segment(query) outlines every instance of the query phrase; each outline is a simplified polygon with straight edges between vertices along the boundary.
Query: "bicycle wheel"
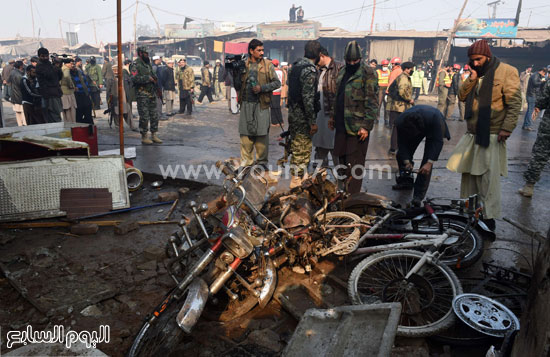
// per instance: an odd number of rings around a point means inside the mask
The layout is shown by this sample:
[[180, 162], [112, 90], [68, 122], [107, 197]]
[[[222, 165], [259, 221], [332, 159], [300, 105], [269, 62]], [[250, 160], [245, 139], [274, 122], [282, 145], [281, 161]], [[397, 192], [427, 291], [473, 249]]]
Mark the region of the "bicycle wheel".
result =
[[[452, 218], [440, 217], [441, 222], [444, 230], [449, 229], [455, 231], [440, 248], [443, 253], [439, 260], [444, 264], [453, 267], [460, 267], [465, 268], [473, 265], [480, 259], [483, 253], [484, 245], [484, 241], [475, 228], [470, 227], [463, 237], [461, 236], [467, 228], [467, 224], [460, 220]], [[423, 221], [418, 224], [418, 232], [429, 234], [439, 233], [439, 227], [435, 225], [431, 219], [428, 221]]]
[[428, 261], [422, 266], [418, 272], [405, 279], [406, 275], [419, 261], [425, 253], [411, 250], [396, 250], [378, 253], [368, 257], [359, 263], [351, 273], [348, 283], [348, 294], [354, 304], [369, 304], [389, 302], [399, 302], [403, 305], [397, 332], [399, 336], [416, 337], [430, 336], [449, 327], [454, 321], [454, 313], [452, 307], [453, 298], [462, 293], [462, 288], [456, 275], [445, 265]]
[[[343, 255], [348, 254], [355, 250], [360, 236], [360, 229], [357, 225], [362, 221], [360, 217], [353, 213], [347, 212], [330, 212], [325, 215], [322, 214], [317, 217], [318, 224], [320, 224], [321, 229], [321, 233], [328, 243], [325, 248], [321, 253], [323, 256], [332, 253], [339, 255]], [[341, 227], [343, 226], [351, 226], [349, 227]]]
[[176, 318], [181, 304], [178, 304], [178, 301], [184, 301], [186, 294], [180, 300], [176, 301], [171, 298], [172, 294], [171, 292], [160, 306], [167, 304], [164, 309], [155, 310], [152, 315], [157, 316], [157, 319], [152, 323], [149, 322], [149, 316], [143, 325], [137, 335], [128, 353], [128, 357], [149, 356], [156, 356], [160, 355], [167, 356], [177, 353], [179, 347], [184, 338], [185, 334], [179, 327], [176, 322]]

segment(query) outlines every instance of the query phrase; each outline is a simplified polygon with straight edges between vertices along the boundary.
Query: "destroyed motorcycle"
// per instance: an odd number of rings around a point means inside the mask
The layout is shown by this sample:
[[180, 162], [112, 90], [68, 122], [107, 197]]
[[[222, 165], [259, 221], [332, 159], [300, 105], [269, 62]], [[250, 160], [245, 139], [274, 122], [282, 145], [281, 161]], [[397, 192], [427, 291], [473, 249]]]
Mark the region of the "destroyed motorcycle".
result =
[[[129, 351], [129, 356], [142, 356], [157, 355], [176, 351], [184, 336], [183, 332], [189, 334], [201, 316], [211, 319], [226, 321], [242, 316], [256, 306], [265, 307], [270, 300], [277, 284], [277, 267], [285, 263], [308, 270], [315, 264], [319, 252], [329, 247], [335, 236], [340, 241], [351, 238], [356, 241], [360, 234], [361, 218], [350, 212], [327, 212], [323, 208], [315, 212], [308, 199], [299, 195], [279, 196], [274, 199], [281, 204], [275, 222], [262, 213], [262, 209], [273, 197], [273, 190], [268, 190], [267, 182], [253, 172], [254, 168], [247, 168], [237, 173], [233, 167], [225, 163], [217, 162], [226, 176], [224, 183], [224, 194], [210, 206], [190, 204], [200, 234], [194, 235], [186, 221], [182, 222], [182, 233], [173, 235], [170, 239], [167, 250], [172, 258], [166, 267], [177, 284], [146, 319]], [[208, 220], [203, 220], [203, 216], [208, 216]]]

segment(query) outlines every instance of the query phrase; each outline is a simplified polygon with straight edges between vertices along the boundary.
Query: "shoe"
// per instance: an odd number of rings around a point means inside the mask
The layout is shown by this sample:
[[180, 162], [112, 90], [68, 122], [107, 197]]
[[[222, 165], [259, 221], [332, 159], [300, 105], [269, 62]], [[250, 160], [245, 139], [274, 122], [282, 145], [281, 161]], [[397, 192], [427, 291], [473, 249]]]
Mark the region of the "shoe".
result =
[[135, 127], [133, 127], [132, 126], [131, 131], [138, 132], [139, 132], [139, 129]]
[[159, 144], [162, 144], [163, 142], [160, 138], [159, 139], [156, 133], [151, 133], [151, 138], [152, 142]]
[[289, 188], [292, 189], [296, 187], [297, 187], [301, 186], [302, 182], [302, 178], [301, 178], [298, 176], [292, 176], [291, 179]]
[[525, 127], [527, 128], [523, 128], [523, 130], [530, 131], [534, 131], [534, 129], [530, 127]]
[[534, 184], [525, 183], [524, 187], [523, 187], [518, 190], [518, 193], [525, 197], [531, 198], [533, 196], [534, 190]]
[[421, 207], [422, 201], [422, 199], [417, 198], [413, 198], [410, 204], [410, 206], [416, 208]]
[[390, 149], [389, 151], [388, 149], [388, 154], [394, 156], [392, 155], [396, 155], [396, 150], [394, 150]]
[[392, 190], [411, 190], [415, 187], [413, 185], [407, 184], [395, 184], [393, 185], [392, 186]]
[[142, 144], [149, 145], [153, 144], [153, 141], [147, 137], [147, 133], [143, 133], [141, 134], [142, 138], [141, 140]]

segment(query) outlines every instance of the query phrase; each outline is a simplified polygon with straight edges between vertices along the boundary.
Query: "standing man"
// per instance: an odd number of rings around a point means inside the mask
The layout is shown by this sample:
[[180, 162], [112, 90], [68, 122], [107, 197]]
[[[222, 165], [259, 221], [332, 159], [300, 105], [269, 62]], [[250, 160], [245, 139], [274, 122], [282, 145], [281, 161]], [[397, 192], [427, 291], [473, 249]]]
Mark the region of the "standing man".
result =
[[[392, 65], [389, 79], [388, 84], [388, 89], [395, 80], [401, 75], [403, 71], [401, 67], [401, 60], [398, 56], [391, 59], [390, 64]], [[387, 95], [386, 98], [387, 99], [386, 104], [386, 112], [390, 113], [391, 109], [391, 105], [392, 99], [390, 95]], [[390, 115], [388, 113], [388, 123], [385, 122], [386, 127], [390, 129], [394, 126]], [[387, 90], [385, 94], [389, 94]]]
[[414, 70], [412, 75], [411, 78], [413, 89], [413, 97], [414, 101], [417, 101], [419, 97], [423, 84], [424, 76], [424, 72], [421, 66], [417, 66]]
[[[458, 95], [460, 88], [465, 80], [470, 76], [470, 68], [468, 64], [464, 65], [462, 73], [460, 74], [458, 80], [457, 78], [458, 83], [453, 83], [454, 89], [457, 94]], [[464, 121], [465, 111], [465, 103], [462, 101], [458, 100], [459, 117], [459, 121]]]
[[446, 99], [442, 114], [443, 114], [445, 119], [449, 120], [453, 114], [460, 85], [462, 84], [460, 80], [460, 74], [461, 66], [458, 64], [454, 64], [452, 68], [451, 77], [451, 85], [448, 89], [447, 99]]
[[164, 115], [162, 111], [163, 104], [162, 89], [163, 91], [161, 80], [164, 67], [162, 60], [160, 56], [153, 56], [152, 70], [155, 75], [157, 79], [156, 85], [156, 102], [157, 114], [158, 120], [168, 120], [168, 117]]
[[90, 63], [86, 65], [85, 69], [86, 75], [90, 78], [91, 82], [90, 89], [93, 106], [93, 109], [96, 110], [100, 109], [101, 99], [100, 94], [103, 87], [103, 82], [102, 69], [96, 62], [95, 56], [90, 56]]
[[191, 97], [193, 92], [194, 86], [194, 73], [192, 68], [187, 65], [186, 59], [185, 57], [180, 60], [180, 70], [178, 73], [178, 85], [180, 89], [180, 108], [179, 113], [185, 113], [187, 107], [187, 115], [191, 116], [192, 112], [192, 104]]
[[61, 99], [62, 103], [63, 111], [63, 118], [65, 122], [69, 122], [74, 123], [76, 120], [76, 112], [77, 104], [75, 96], [75, 86], [71, 76], [70, 72], [74, 67], [74, 60], [71, 59], [69, 63], [64, 63], [62, 68], [63, 76], [60, 82], [63, 95]]
[[328, 127], [336, 129], [334, 149], [334, 155], [339, 157], [339, 166], [345, 166], [344, 185], [347, 192], [351, 194], [360, 192], [364, 174], [364, 165], [368, 147], [370, 132], [378, 115], [377, 81], [375, 72], [371, 67], [361, 66], [361, 49], [355, 40], [347, 44], [344, 55], [346, 65], [339, 72], [336, 84], [337, 90], [333, 109]]
[[543, 90], [542, 94], [538, 97], [534, 109], [533, 116], [537, 116], [541, 110], [545, 110], [544, 114], [538, 129], [537, 137], [532, 149], [532, 156], [528, 166], [527, 170], [524, 174], [525, 186], [519, 190], [519, 193], [526, 197], [533, 197], [534, 186], [539, 180], [543, 170], [550, 157], [550, 85], [546, 85]]
[[127, 121], [132, 131], [140, 131], [135, 125], [133, 121], [133, 104], [136, 100], [136, 94], [134, 85], [132, 81], [132, 77], [130, 73], [130, 66], [132, 62], [128, 59], [124, 61], [123, 72], [123, 86], [128, 89], [126, 95], [128, 106], [128, 110]]
[[169, 60], [166, 64], [166, 67], [162, 71], [162, 77], [161, 86], [163, 89], [163, 98], [166, 104], [166, 116], [172, 116], [176, 114], [173, 110], [173, 105], [176, 97], [175, 90], [176, 89], [174, 71], [174, 61]]
[[546, 68], [541, 68], [538, 72], [530, 76], [528, 83], [526, 95], [527, 102], [528, 104], [528, 108], [525, 114], [524, 121], [522, 128], [524, 130], [532, 131], [532, 125], [533, 123], [532, 116], [535, 106], [537, 99], [541, 94], [542, 89], [545, 82]]
[[89, 90], [89, 84], [84, 74], [81, 70], [82, 62], [81, 58], [75, 57], [75, 66], [70, 71], [71, 78], [74, 84], [75, 89], [74, 94], [76, 102], [76, 115], [75, 119], [77, 123], [85, 123], [93, 125], [92, 106]]
[[296, 10], [295, 4], [292, 4], [292, 6], [289, 11], [289, 22], [291, 23], [295, 23], [296, 21]]
[[62, 122], [61, 113], [63, 109], [61, 101], [62, 93], [60, 82], [63, 76], [62, 70], [58, 66], [54, 66], [50, 61], [49, 56], [49, 51], [45, 48], [40, 48], [38, 51], [38, 55], [40, 62], [37, 64], [36, 71], [40, 95], [42, 96], [42, 108], [44, 112], [44, 117], [48, 123], [57, 122]]
[[391, 141], [389, 152], [390, 155], [395, 155], [396, 151], [397, 151], [398, 137], [397, 129], [395, 125], [395, 121], [399, 116], [402, 113], [414, 105], [411, 76], [414, 71], [414, 63], [410, 62], [406, 62], [401, 66], [403, 71], [402, 73], [395, 81], [394, 87], [390, 86], [388, 90], [391, 98], [390, 117], [390, 124], [392, 128]]
[[302, 6], [299, 6], [296, 13], [297, 20], [295, 21], [298, 23], [303, 23], [304, 14], [304, 10], [303, 10]]
[[210, 66], [208, 61], [204, 61], [204, 65], [201, 69], [201, 92], [199, 96], [198, 101], [201, 105], [205, 95], [207, 96], [210, 103], [214, 101], [212, 97], [212, 74], [209, 69]]
[[[396, 120], [396, 126], [398, 133], [398, 144], [397, 161], [399, 169], [399, 176], [396, 177], [396, 185], [391, 187], [396, 190], [409, 189], [414, 189], [413, 193], [412, 206], [419, 207], [427, 192], [429, 185], [433, 168], [433, 163], [438, 160], [440, 154], [443, 147], [443, 138], [450, 140], [450, 134], [444, 118], [440, 111], [431, 106], [425, 105], [418, 105], [404, 111]], [[413, 180], [412, 171], [414, 167], [414, 154], [420, 144], [426, 138], [423, 157], [417, 177], [413, 185]]]
[[451, 72], [451, 67], [448, 63], [437, 75], [436, 82], [435, 86], [438, 88], [438, 103], [437, 108], [444, 114], [445, 109], [447, 101], [449, 89], [451, 86], [452, 81]]
[[427, 88], [428, 92], [425, 94], [427, 95], [433, 91], [434, 84], [434, 74], [435, 68], [433, 60], [429, 59], [426, 64], [426, 66], [425, 70], [426, 76], [429, 82]]
[[[389, 112], [386, 107], [387, 102], [386, 101], [386, 95], [389, 84], [390, 70], [388, 69], [389, 61], [385, 59], [381, 61], [382, 69], [377, 69], [376, 72], [378, 80], [378, 88], [379, 86], [378, 95], [378, 109], [380, 113], [382, 108], [384, 109], [384, 125], [387, 127], [389, 124]], [[375, 121], [376, 124], [378, 122], [378, 118]]]
[[3, 67], [2, 74], [3, 88], [4, 100], [8, 101], [10, 97], [10, 89], [8, 81], [11, 73], [14, 67], [15, 61], [14, 59], [11, 59], [6, 66]]
[[[281, 86], [272, 92], [272, 96], [270, 105], [271, 111], [271, 125], [283, 125], [283, 120], [281, 108]], [[275, 72], [280, 82], [283, 83], [283, 73], [279, 66], [279, 61], [273, 58], [272, 63], [275, 69]]]
[[46, 123], [44, 119], [41, 104], [41, 97], [36, 86], [37, 82], [36, 77], [36, 69], [33, 65], [26, 67], [26, 73], [22, 79], [21, 88], [23, 108], [27, 125], [42, 124]]
[[[248, 58], [245, 65], [245, 70], [241, 73], [233, 73], [234, 85], [239, 94], [238, 98], [240, 105], [239, 131], [241, 143], [241, 166], [250, 166], [255, 163], [261, 165], [267, 165], [268, 161], [268, 157], [269, 139], [268, 135], [270, 123], [270, 110], [271, 92], [281, 86], [281, 84], [278, 78], [272, 63], [264, 58], [264, 50], [263, 43], [256, 39], [252, 39], [248, 45]], [[256, 151], [256, 160], [254, 160], [254, 148]]]
[[526, 99], [526, 94], [529, 80], [532, 73], [532, 66], [528, 66], [525, 71], [521, 72], [520, 77], [520, 81], [522, 93], [522, 110], [525, 109], [525, 105], [527, 104]]
[[465, 118], [467, 122], [467, 131], [456, 146], [447, 164], [448, 169], [462, 174], [461, 185], [461, 197], [465, 198], [478, 193], [483, 204], [483, 214], [485, 222], [490, 229], [495, 230], [495, 218], [499, 218], [501, 214], [501, 199], [500, 176], [507, 176], [507, 164], [506, 141], [516, 126], [521, 107], [521, 91], [518, 71], [513, 67], [500, 61], [497, 57], [493, 56], [486, 40], [478, 40], [468, 48], [468, 52], [471, 74], [464, 82], [459, 91], [459, 100], [466, 102], [465, 111]]
[[17, 126], [26, 126], [27, 124], [25, 118], [22, 100], [22, 90], [21, 86], [24, 73], [24, 65], [22, 61], [17, 61], [14, 63], [14, 67], [10, 74], [8, 81], [9, 86], [11, 91], [10, 98], [16, 116]]
[[113, 66], [111, 61], [110, 61], [109, 57], [104, 57], [104, 62], [102, 66], [102, 76], [105, 81], [106, 83], [107, 81], [108, 80], [114, 78]]
[[281, 92], [281, 104], [282, 108], [287, 106], [288, 94], [288, 86], [287, 82], [288, 74], [288, 63], [286, 62], [281, 62], [281, 68], [283, 72], [283, 78]]
[[213, 71], [214, 89], [214, 94], [217, 98], [217, 100], [219, 100], [223, 97], [225, 89], [224, 87], [225, 69], [222, 65], [221, 67], [221, 62], [218, 58], [215, 63], [215, 66]]
[[[140, 117], [139, 120], [139, 126], [142, 139], [142, 144], [149, 145], [154, 142], [160, 144], [163, 142], [157, 137], [158, 125], [158, 116], [156, 98], [157, 100], [157, 78], [152, 68], [147, 50], [143, 45], [137, 49], [138, 58], [134, 62], [131, 69], [132, 77], [132, 81], [136, 90], [138, 112]], [[151, 133], [151, 139], [147, 138], [147, 133], [149, 129]]]
[[307, 168], [310, 161], [312, 146], [312, 136], [318, 131], [317, 122], [317, 114], [320, 109], [318, 90], [317, 70], [316, 66], [319, 62], [320, 58], [321, 46], [319, 41], [311, 40], [305, 43], [305, 50], [304, 57], [293, 64], [288, 76], [289, 90], [289, 107], [288, 116], [292, 156], [290, 162], [291, 178], [290, 189], [301, 185], [303, 179], [307, 177]]
[[333, 152], [334, 146], [335, 132], [328, 125], [332, 112], [334, 112], [334, 102], [337, 92], [337, 87], [336, 83], [339, 72], [342, 68], [343, 64], [335, 62], [329, 55], [327, 49], [323, 47], [321, 48], [320, 59], [318, 65], [320, 69], [318, 90], [320, 99], [321, 109], [317, 114], [317, 121], [318, 131], [314, 135], [312, 139], [312, 143], [315, 148], [315, 152], [314, 159], [317, 164], [323, 167], [328, 167], [328, 155], [330, 152], [334, 166], [339, 164], [338, 158]]

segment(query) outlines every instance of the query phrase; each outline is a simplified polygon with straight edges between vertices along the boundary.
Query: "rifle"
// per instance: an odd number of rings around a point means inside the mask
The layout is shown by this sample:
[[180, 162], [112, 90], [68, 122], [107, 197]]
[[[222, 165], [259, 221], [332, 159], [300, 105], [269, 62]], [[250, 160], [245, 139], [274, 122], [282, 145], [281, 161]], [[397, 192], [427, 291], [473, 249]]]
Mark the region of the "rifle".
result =
[[[277, 165], [280, 166], [284, 167], [287, 162], [289, 157], [292, 153], [291, 147], [292, 141], [290, 134], [290, 131], [283, 131], [280, 135], [280, 137], [285, 139], [284, 143], [280, 142], [279, 145], [284, 147], [284, 154], [282, 158], [277, 161]], [[282, 124], [281, 127], [282, 129]]]

